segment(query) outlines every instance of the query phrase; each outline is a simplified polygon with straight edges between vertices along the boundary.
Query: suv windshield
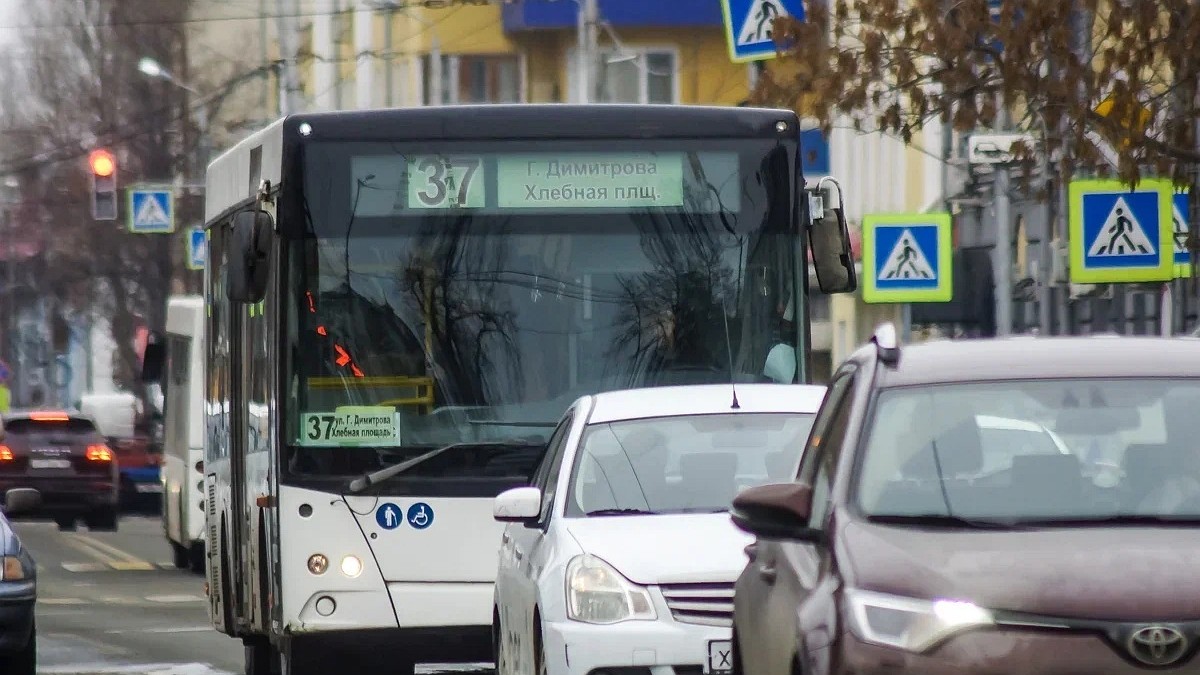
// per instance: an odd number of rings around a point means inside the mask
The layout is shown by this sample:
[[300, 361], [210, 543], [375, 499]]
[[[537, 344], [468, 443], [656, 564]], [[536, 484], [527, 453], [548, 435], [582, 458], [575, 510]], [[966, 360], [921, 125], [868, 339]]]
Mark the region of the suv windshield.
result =
[[1079, 379], [993, 382], [890, 389], [880, 393], [856, 484], [855, 501], [864, 515], [893, 520], [897, 517], [938, 517], [1037, 523], [1163, 519], [1200, 519], [1200, 383], [1192, 381]]
[[[478, 451], [455, 450], [403, 473], [408, 478], [462, 473], [453, 464], [472, 461], [463, 471], [527, 473], [528, 448], [540, 443], [570, 403], [583, 394], [629, 387], [767, 380], [768, 352], [779, 347], [799, 350], [805, 303], [792, 301], [803, 265], [793, 224], [794, 146], [772, 140], [623, 141], [441, 144], [314, 142], [305, 145], [303, 204], [310, 236], [290, 242], [289, 366], [286, 477], [354, 476], [449, 444], [493, 444]], [[794, 381], [795, 358], [789, 367], [768, 370], [775, 379]], [[527, 438], [525, 449], [494, 443]]]
[[655, 418], [588, 425], [572, 470], [570, 493], [566, 506], [566, 516], [654, 513], [720, 512], [726, 510], [736, 493], [748, 487], [794, 479], [796, 466], [813, 421], [813, 414], [724, 414]]

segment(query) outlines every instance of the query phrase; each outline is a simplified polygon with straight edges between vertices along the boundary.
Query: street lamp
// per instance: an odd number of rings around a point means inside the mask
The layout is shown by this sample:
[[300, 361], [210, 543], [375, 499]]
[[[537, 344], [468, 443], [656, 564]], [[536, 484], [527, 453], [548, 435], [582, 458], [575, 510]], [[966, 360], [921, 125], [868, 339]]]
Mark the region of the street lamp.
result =
[[[209, 124], [207, 111], [208, 97], [200, 99], [199, 104], [194, 108], [200, 133], [198, 145], [198, 161], [201, 174], [208, 165], [210, 151]], [[138, 63], [138, 70], [146, 76], [167, 81], [199, 97], [200, 92], [188, 84], [177, 79], [156, 60], [150, 57], [142, 57]]]

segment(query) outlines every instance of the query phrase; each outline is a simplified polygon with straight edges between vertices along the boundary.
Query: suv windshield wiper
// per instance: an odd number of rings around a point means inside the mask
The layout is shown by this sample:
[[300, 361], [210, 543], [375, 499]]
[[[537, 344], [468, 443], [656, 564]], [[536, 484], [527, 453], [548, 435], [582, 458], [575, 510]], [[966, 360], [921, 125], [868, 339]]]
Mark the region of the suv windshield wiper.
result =
[[879, 514], [867, 516], [867, 520], [874, 523], [968, 529], [997, 529], [1001, 530], [1014, 529], [1019, 525], [1015, 522], [998, 520], [966, 518], [958, 516], [939, 514]]
[[387, 480], [444, 453], [452, 450], [468, 448], [477, 449], [493, 447], [507, 449], [537, 447], [541, 444], [532, 443], [527, 440], [514, 440], [512, 441], [464, 442], [451, 444], [427, 452], [405, 461], [370, 472], [349, 482], [346, 489], [347, 493], [353, 494], [358, 493], [374, 485]]
[[609, 516], [632, 515], [653, 515], [658, 512], [637, 508], [611, 508], [609, 509], [602, 509], [586, 512], [585, 515], [589, 517], [596, 516]]

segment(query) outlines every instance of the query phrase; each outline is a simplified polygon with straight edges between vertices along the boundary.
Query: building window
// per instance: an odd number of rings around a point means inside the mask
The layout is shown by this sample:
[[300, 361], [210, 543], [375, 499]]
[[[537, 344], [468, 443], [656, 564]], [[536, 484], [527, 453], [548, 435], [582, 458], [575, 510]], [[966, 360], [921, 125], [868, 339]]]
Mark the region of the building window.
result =
[[[620, 50], [602, 50], [597, 69], [598, 83], [594, 100], [603, 103], [640, 103], [671, 104], [678, 103], [677, 88], [677, 57], [674, 52], [665, 50]], [[568, 59], [572, 80], [575, 80], [575, 54], [571, 53]], [[576, 84], [572, 84], [572, 97], [577, 100]]]
[[433, 84], [438, 76], [434, 71], [432, 58], [426, 54], [422, 59], [423, 102], [427, 105], [456, 104], [516, 103], [521, 101], [520, 59], [514, 55], [443, 55], [441, 59], [441, 101], [436, 100]]

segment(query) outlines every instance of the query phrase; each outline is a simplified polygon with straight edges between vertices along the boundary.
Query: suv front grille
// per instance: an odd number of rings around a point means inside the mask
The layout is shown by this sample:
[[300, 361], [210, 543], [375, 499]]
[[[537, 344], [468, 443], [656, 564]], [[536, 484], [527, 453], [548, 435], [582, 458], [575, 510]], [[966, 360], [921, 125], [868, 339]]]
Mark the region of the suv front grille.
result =
[[732, 625], [734, 589], [734, 583], [698, 583], [694, 584], [672, 584], [659, 586], [674, 619], [679, 622], [684, 623], [728, 627]]

